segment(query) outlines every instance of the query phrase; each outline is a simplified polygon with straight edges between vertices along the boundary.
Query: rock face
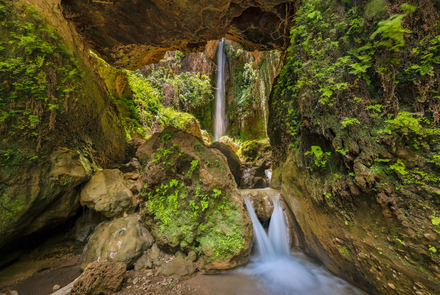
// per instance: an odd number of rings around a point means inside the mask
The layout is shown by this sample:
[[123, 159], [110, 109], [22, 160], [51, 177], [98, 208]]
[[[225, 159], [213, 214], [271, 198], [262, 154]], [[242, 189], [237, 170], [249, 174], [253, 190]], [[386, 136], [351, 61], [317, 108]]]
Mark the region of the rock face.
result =
[[[19, 238], [38, 232], [52, 229], [74, 215], [79, 207], [78, 194], [79, 190], [78, 186], [88, 179], [92, 171], [99, 165], [104, 166], [111, 162], [122, 158], [125, 148], [125, 138], [121, 128], [117, 124], [117, 114], [110, 104], [106, 91], [98, 77], [93, 71], [88, 59], [89, 52], [74, 27], [67, 22], [63, 16], [58, 1], [24, 0], [26, 1], [6, 1], [0, 6], [2, 45], [1, 64], [11, 65], [18, 59], [27, 60], [23, 64], [28, 69], [39, 63], [43, 63], [40, 49], [46, 46], [51, 53], [44, 56], [45, 65], [38, 68], [36, 72], [11, 67], [0, 71], [0, 80], [9, 82], [1, 85], [2, 101], [0, 105], [0, 113], [2, 117], [0, 124], [0, 208], [0, 247], [9, 244], [12, 251], [24, 244]], [[18, 47], [11, 43], [12, 39], [29, 40], [28, 37], [38, 43], [33, 49], [24, 43]], [[7, 256], [7, 249], [1, 249], [2, 257]], [[22, 4], [32, 5], [30, 9]], [[67, 70], [72, 75], [67, 78]], [[38, 88], [38, 94], [32, 90]], [[63, 69], [65, 75], [58, 69]], [[15, 239], [17, 244], [11, 244]], [[23, 29], [25, 25], [31, 27]]]
[[197, 265], [199, 269], [207, 271], [215, 271], [233, 268], [245, 263], [248, 259], [252, 237], [251, 223], [245, 211], [243, 203], [238, 197], [238, 192], [225, 157], [219, 150], [207, 148], [202, 141], [187, 133], [173, 128], [167, 128], [162, 133], [153, 135], [150, 139], [138, 148], [136, 155], [144, 168], [141, 172], [144, 182], [142, 195], [141, 212], [144, 212], [142, 220], [154, 236], [159, 247], [169, 253], [174, 253], [179, 250], [185, 253], [192, 251], [198, 252]]
[[121, 262], [112, 263], [110, 262], [94, 262], [89, 264], [82, 274], [75, 282], [70, 294], [75, 295], [94, 295], [98, 294], [107, 295], [113, 294], [121, 289], [124, 276], [126, 272], [126, 265]]
[[94, 174], [92, 178], [87, 183], [81, 192], [81, 205], [92, 209], [102, 214], [108, 218], [112, 218], [120, 216], [135, 206], [135, 201], [132, 192], [127, 188], [124, 177], [121, 171], [117, 169], [105, 169]]
[[[51, 229], [68, 218], [74, 216], [79, 208], [79, 191], [77, 187], [90, 178], [92, 170], [89, 161], [76, 151], [62, 148], [50, 154], [49, 161], [44, 164], [43, 167], [28, 166], [29, 169], [18, 176], [14, 178], [6, 178], [8, 186], [0, 200], [0, 233], [2, 237], [0, 244], [0, 248], [12, 240], [46, 229]], [[4, 186], [0, 182], [0, 187]], [[15, 196], [10, 199], [9, 196]]]
[[91, 48], [110, 64], [120, 68], [137, 69], [146, 64], [156, 63], [162, 58], [166, 51], [178, 49], [185, 52], [198, 51], [202, 50], [208, 40], [219, 39], [224, 36], [231, 40], [241, 44], [248, 50], [269, 50], [275, 48], [284, 48], [287, 42], [291, 16], [293, 15], [294, 2], [282, 0], [266, 0], [233, 2], [222, 0], [214, 2], [205, 1], [199, 2], [164, 1], [156, 0], [150, 2], [125, 0], [121, 1], [81, 1], [65, 0], [61, 2], [65, 18], [71, 20], [75, 25], [78, 31], [84, 36]]
[[250, 141], [243, 144], [239, 152], [241, 157], [245, 163], [242, 164], [242, 175], [240, 183], [240, 187], [245, 189], [262, 188], [270, 187], [270, 183], [272, 171], [271, 148], [267, 141]]
[[214, 148], [219, 150], [227, 159], [227, 162], [229, 166], [229, 168], [234, 177], [237, 186], [240, 186], [241, 176], [242, 173], [241, 168], [241, 162], [238, 156], [231, 147], [227, 144], [220, 142], [215, 142], [210, 145], [210, 148]]
[[[271, 94], [269, 129], [276, 181], [303, 234], [301, 243], [308, 253], [317, 257], [334, 273], [358, 285], [371, 294], [437, 294], [440, 289], [439, 270], [434, 266], [440, 264], [438, 252], [440, 224], [439, 218], [440, 164], [437, 160], [440, 149], [438, 140], [440, 118], [438, 114], [439, 102], [434, 93], [440, 87], [438, 78], [426, 85], [428, 74], [420, 71], [412, 72], [408, 68], [409, 64], [422, 67], [426, 53], [438, 55], [440, 50], [432, 48], [432, 43], [438, 43], [439, 27], [434, 25], [439, 17], [439, 1], [411, 1], [412, 12], [405, 11], [405, 1], [394, 1], [391, 6], [388, 1], [352, 1], [350, 9], [335, 2], [317, 1], [321, 6], [302, 5], [295, 18], [296, 28], [286, 62]], [[384, 26], [399, 18], [398, 28], [413, 31], [396, 41], [384, 35]], [[353, 11], [366, 20], [360, 27], [351, 22]], [[309, 46], [302, 40], [315, 40], [327, 38], [329, 47], [323, 43]], [[351, 69], [362, 64], [366, 66], [368, 74], [357, 74]], [[433, 62], [428, 70], [434, 75], [439, 75], [440, 65]], [[320, 20], [310, 21], [312, 15], [319, 15]], [[339, 36], [344, 36], [356, 42], [346, 42]], [[322, 52], [314, 57], [305, 52]], [[368, 66], [359, 60], [364, 58], [369, 59]], [[341, 59], [350, 61], [344, 65], [340, 65]], [[366, 49], [360, 57], [358, 48]], [[426, 93], [421, 103], [419, 93]], [[325, 66], [322, 62], [322, 55], [326, 57]], [[347, 24], [343, 27], [337, 28], [338, 24]], [[332, 14], [335, 18], [329, 21]]]
[[108, 261], [111, 262], [124, 262], [128, 269], [132, 268], [136, 260], [148, 249], [153, 245], [154, 239], [148, 231], [141, 225], [138, 215], [129, 215], [131, 216], [121, 218], [108, 222], [101, 223], [95, 230], [84, 250], [84, 255], [81, 264], [81, 269], [83, 269], [90, 263], [95, 261], [102, 262]]

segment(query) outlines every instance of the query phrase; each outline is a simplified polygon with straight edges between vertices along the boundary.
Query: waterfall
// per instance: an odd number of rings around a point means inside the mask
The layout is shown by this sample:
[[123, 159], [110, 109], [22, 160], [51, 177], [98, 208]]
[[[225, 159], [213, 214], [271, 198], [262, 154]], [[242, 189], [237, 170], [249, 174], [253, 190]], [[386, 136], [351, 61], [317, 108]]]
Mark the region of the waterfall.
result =
[[341, 279], [334, 276], [321, 266], [314, 264], [309, 260], [300, 252], [290, 253], [288, 229], [286, 225], [284, 212], [281, 206], [280, 195], [271, 196], [274, 208], [270, 221], [268, 233], [267, 235], [255, 213], [250, 199], [245, 200], [247, 210], [252, 221], [255, 238], [257, 246], [257, 255], [251, 258], [251, 262], [244, 268], [239, 271], [242, 273], [259, 278], [261, 289], [265, 290], [267, 294], [280, 295], [360, 295], [364, 293]]
[[225, 85], [224, 76], [225, 54], [223, 49], [224, 41], [223, 39], [219, 42], [219, 46], [217, 54], [217, 64], [218, 68], [216, 80], [215, 106], [214, 119], [214, 141], [219, 141], [220, 137], [224, 135], [226, 131], [225, 108]]
[[270, 223], [269, 228], [269, 238], [277, 254], [283, 256], [281, 255], [287, 256], [290, 254], [289, 239], [289, 234], [288, 229], [285, 222], [284, 213], [281, 206], [279, 198], [271, 198], [274, 205], [274, 209], [272, 214]]
[[285, 220], [283, 211], [281, 207], [279, 198], [272, 197], [272, 201], [274, 205], [274, 209], [269, 226], [269, 234], [268, 236], [258, 219], [254, 211], [251, 201], [247, 198], [245, 201], [248, 212], [253, 224], [254, 233], [258, 247], [259, 255], [261, 259], [271, 259], [282, 256], [287, 256], [290, 254], [289, 245], [289, 235]]
[[250, 200], [246, 199], [245, 201], [247, 209], [253, 225], [254, 234], [258, 245], [259, 256], [262, 258], [270, 258], [275, 256], [275, 250], [265, 231], [263, 227], [259, 221], [253, 208]]

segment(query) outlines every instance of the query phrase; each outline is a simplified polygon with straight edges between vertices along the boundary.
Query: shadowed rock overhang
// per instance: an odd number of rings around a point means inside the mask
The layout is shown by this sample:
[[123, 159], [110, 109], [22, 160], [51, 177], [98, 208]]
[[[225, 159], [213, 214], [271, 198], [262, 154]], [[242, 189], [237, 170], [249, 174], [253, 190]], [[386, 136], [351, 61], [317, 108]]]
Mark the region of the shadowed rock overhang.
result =
[[247, 50], [260, 50], [285, 49], [289, 42], [289, 30], [297, 1], [273, 0], [238, 1], [222, 0], [205, 0], [199, 1], [189, 0], [61, 0], [64, 17], [74, 23], [78, 32], [82, 34], [89, 46], [105, 60], [115, 67], [135, 70], [147, 64], [156, 63], [163, 57], [166, 51], [173, 50], [180, 50], [186, 52], [202, 51], [207, 41], [225, 37], [240, 44]]

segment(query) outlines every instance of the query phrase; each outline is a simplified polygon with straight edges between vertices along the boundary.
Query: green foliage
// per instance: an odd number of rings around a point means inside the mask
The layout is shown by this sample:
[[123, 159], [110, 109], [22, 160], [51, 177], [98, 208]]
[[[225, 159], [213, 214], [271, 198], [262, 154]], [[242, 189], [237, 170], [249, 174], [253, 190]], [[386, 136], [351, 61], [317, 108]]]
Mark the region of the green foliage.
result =
[[405, 175], [409, 173], [404, 169], [406, 168], [403, 162], [399, 159], [397, 162], [390, 166], [390, 170], [391, 169], [398, 173], [402, 175]]
[[360, 124], [360, 121], [358, 119], [354, 118], [350, 118], [344, 117], [342, 121], [341, 120], [341, 124], [344, 128], [348, 126], [356, 124]]
[[431, 221], [434, 226], [436, 226], [440, 225], [440, 217], [432, 216], [430, 217], [432, 218]]
[[[214, 97], [210, 79], [208, 76], [195, 72], [183, 72], [179, 74], [175, 74], [173, 70], [169, 67], [161, 66], [153, 66], [153, 70], [146, 78], [149, 84], [152, 85], [161, 96], [171, 100], [171, 104], [178, 109], [188, 112], [196, 108], [207, 106]], [[180, 63], [183, 53], [176, 51], [175, 55], [178, 62], [178, 66], [180, 69]], [[168, 87], [169, 84], [171, 88]]]
[[384, 17], [387, 13], [386, 7], [388, 3], [384, 0], [372, 0], [366, 5], [365, 10], [365, 14], [369, 17], [374, 17], [379, 19]]
[[194, 160], [192, 161], [191, 162], [191, 166], [187, 173], [188, 176], [191, 177], [192, 177], [193, 172], [195, 171], [198, 165], [198, 160]]
[[[377, 35], [381, 33], [381, 41], [376, 44], [379, 45], [383, 45], [394, 51], [399, 52], [401, 47], [405, 45], [404, 33], [411, 33], [411, 31], [407, 29], [403, 29], [402, 25], [405, 15], [406, 14], [396, 14], [387, 19], [382, 21], [378, 23], [378, 28], [370, 37], [371, 40], [374, 40]], [[412, 11], [413, 6], [406, 4], [402, 5], [402, 9], [406, 9], [408, 11]]]
[[321, 148], [322, 147], [316, 146], [312, 146], [310, 151], [306, 152], [305, 155], [314, 155], [315, 159], [314, 162], [317, 167], [321, 167], [324, 168], [326, 167], [326, 163], [327, 161], [322, 160], [325, 155], [329, 156], [332, 154], [329, 152], [324, 153]]
[[0, 124], [6, 128], [10, 136], [18, 136], [28, 138], [43, 137], [54, 128], [58, 114], [66, 112], [69, 108], [83, 92], [80, 86], [82, 74], [77, 61], [67, 47], [58, 36], [55, 28], [50, 27], [43, 18], [33, 8], [20, 4], [15, 7], [6, 4], [2, 6], [0, 17], [2, 42], [0, 42], [0, 80], [6, 83], [0, 83]]
[[180, 244], [181, 248], [194, 250], [199, 254], [203, 252], [207, 247], [214, 252], [216, 258], [222, 258], [229, 257], [241, 251], [244, 246], [244, 239], [241, 226], [237, 221], [242, 219], [233, 203], [226, 197], [221, 198], [222, 193], [221, 190], [214, 189], [211, 193], [204, 193], [199, 185], [196, 185], [196, 190], [191, 194], [185, 186], [184, 182], [173, 179], [167, 184], [163, 184], [153, 192], [148, 193], [148, 200], [146, 203], [146, 209], [149, 214], [153, 215], [155, 219], [159, 221], [159, 231], [164, 234], [172, 237], [175, 243]]

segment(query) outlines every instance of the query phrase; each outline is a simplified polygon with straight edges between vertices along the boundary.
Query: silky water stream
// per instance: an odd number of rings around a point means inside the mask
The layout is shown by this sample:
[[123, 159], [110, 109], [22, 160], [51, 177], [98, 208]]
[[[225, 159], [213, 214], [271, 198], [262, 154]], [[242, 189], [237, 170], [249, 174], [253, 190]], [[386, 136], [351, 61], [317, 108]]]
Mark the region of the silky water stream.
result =
[[323, 267], [313, 262], [301, 252], [291, 252], [289, 245], [289, 233], [286, 224], [284, 212], [280, 203], [280, 194], [273, 190], [265, 189], [270, 193], [274, 207], [267, 234], [265, 230], [259, 221], [253, 209], [252, 202], [248, 199], [245, 200], [249, 215], [253, 223], [256, 246], [256, 255], [252, 256], [250, 262], [247, 266], [236, 271], [235, 272], [253, 277], [257, 279], [259, 285], [259, 289], [266, 294], [319, 295], [347, 295], [366, 294], [344, 280], [333, 275]]

